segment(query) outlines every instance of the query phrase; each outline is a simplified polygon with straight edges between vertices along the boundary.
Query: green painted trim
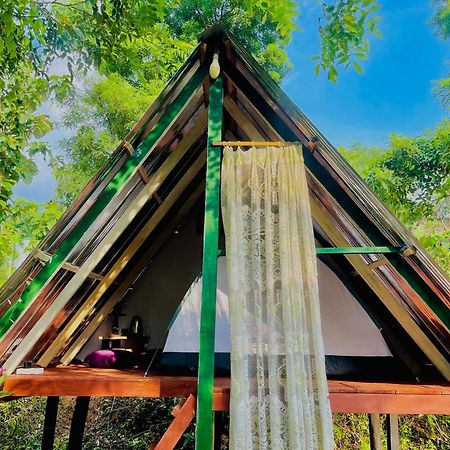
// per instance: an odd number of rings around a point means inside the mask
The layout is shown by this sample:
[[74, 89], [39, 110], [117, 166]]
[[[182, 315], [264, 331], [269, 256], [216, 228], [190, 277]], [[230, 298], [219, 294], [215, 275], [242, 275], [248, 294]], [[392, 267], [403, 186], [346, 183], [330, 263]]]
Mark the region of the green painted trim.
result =
[[376, 246], [374, 247], [340, 247], [320, 248], [316, 248], [316, 254], [320, 255], [321, 254], [378, 254], [395, 253], [399, 253], [403, 251], [403, 247], [384, 246]]
[[147, 137], [135, 150], [98, 197], [95, 202], [61, 244], [51, 258], [22, 293], [21, 300], [14, 303], [0, 319], [0, 338], [4, 335], [57, 271], [83, 235], [129, 179], [139, 165], [144, 161], [160, 138], [184, 107], [186, 103], [202, 82], [208, 69], [201, 67], [189, 81], [176, 98], [168, 107], [163, 115], [154, 126]]
[[[316, 254], [320, 255], [333, 254], [376, 254], [397, 253], [401, 253], [405, 247], [383, 246], [375, 246], [373, 247], [334, 247], [326, 248], [324, 247], [316, 248]], [[226, 256], [225, 249], [219, 249], [218, 256]]]
[[[307, 148], [303, 145], [303, 155], [306, 166], [323, 185], [330, 194], [344, 209], [352, 219], [364, 232], [375, 245], [386, 245], [387, 239], [374, 223], [370, 221], [338, 183], [316, 159]], [[257, 90], [236, 67], [233, 63], [227, 61], [229, 64], [221, 64], [225, 72], [231, 79], [243, 92], [271, 125], [285, 141], [294, 141], [298, 140], [297, 136], [272, 108]], [[411, 268], [402, 255], [392, 253], [385, 256], [390, 262], [445, 325], [450, 329], [450, 311], [444, 303], [418, 274]], [[266, 83], [262, 82], [261, 86], [266, 89]]]
[[214, 141], [221, 140], [222, 126], [223, 80], [221, 76], [210, 84], [209, 95], [206, 188], [204, 228], [204, 236], [202, 280], [202, 302], [201, 311], [197, 403], [196, 441], [195, 450], [213, 450], [213, 410], [214, 356], [217, 276], [217, 266], [219, 227], [220, 179], [221, 147], [211, 145]]

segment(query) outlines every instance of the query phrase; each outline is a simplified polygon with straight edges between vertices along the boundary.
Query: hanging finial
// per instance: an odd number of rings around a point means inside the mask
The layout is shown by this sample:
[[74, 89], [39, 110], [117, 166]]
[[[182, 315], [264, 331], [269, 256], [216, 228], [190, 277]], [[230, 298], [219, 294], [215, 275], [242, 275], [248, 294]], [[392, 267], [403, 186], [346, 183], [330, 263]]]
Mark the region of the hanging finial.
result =
[[218, 52], [215, 52], [213, 58], [212, 62], [209, 69], [209, 73], [212, 79], [216, 79], [219, 75], [220, 73], [219, 56]]

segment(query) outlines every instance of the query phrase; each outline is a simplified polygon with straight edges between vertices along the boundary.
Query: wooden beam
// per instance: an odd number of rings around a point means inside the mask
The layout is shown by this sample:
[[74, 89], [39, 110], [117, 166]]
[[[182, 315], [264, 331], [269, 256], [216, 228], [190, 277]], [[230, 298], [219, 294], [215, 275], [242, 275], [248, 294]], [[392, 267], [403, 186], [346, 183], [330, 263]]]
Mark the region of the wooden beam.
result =
[[369, 422], [369, 428], [370, 450], [382, 450], [381, 443], [381, 429], [380, 414], [376, 413], [368, 414]]
[[136, 279], [154, 255], [159, 249], [191, 208], [204, 192], [204, 184], [201, 183], [170, 222], [165, 229], [163, 234], [159, 236], [145, 253], [139, 262], [106, 302], [91, 320], [74, 343], [70, 346], [61, 359], [62, 364], [68, 365], [71, 362], [104, 320], [114, 307], [123, 297]]
[[195, 416], [195, 406], [196, 400], [192, 393], [187, 399], [182, 401], [180, 405], [178, 405], [177, 409], [173, 414], [175, 418], [170, 425], [154, 449], [155, 450], [173, 450]]
[[[114, 225], [108, 232], [93, 253], [89, 256], [80, 269], [64, 288], [56, 299], [39, 319], [32, 329], [25, 337], [8, 359], [4, 365], [8, 372], [12, 373], [56, 316], [72, 297], [85, 279], [124, 231], [153, 194], [169, 175], [178, 162], [196, 140], [198, 136], [206, 127], [206, 113], [200, 117], [198, 121], [181, 142], [175, 151], [171, 153], [160, 168], [151, 179], [151, 183], [145, 185]], [[98, 287], [106, 283], [105, 278]], [[50, 362], [47, 355], [45, 361]]]
[[75, 407], [72, 419], [70, 432], [68, 446], [68, 450], [82, 450], [82, 446], [83, 438], [90, 400], [90, 397], [78, 396], [76, 399]]
[[[161, 397], [186, 397], [196, 392], [197, 377], [152, 375], [143, 377], [143, 371], [131, 370], [95, 369], [77, 366], [44, 369], [44, 375], [10, 375], [5, 382], [4, 389], [12, 393], [10, 399], [25, 396], [103, 396], [160, 398]], [[450, 414], [450, 383], [430, 384], [406, 383], [401, 382], [393, 383], [328, 380], [328, 387], [332, 412], [347, 413], [419, 414]], [[230, 378], [215, 378], [213, 410], [227, 411], [229, 406]]]
[[[205, 151], [201, 154], [188, 170], [145, 225], [143, 227], [114, 264], [93, 292], [64, 328], [58, 335], [39, 360], [38, 364], [46, 367], [61, 349], [67, 340], [92, 310], [95, 305], [131, 259], [158, 224], [205, 164]], [[170, 171], [166, 172], [164, 169], [165, 176], [158, 177], [159, 171], [155, 174], [156, 178], [165, 178]], [[175, 160], [169, 163], [175, 165]], [[139, 206], [143, 207], [143, 203]]]
[[49, 396], [47, 398], [45, 414], [43, 435], [42, 440], [41, 450], [53, 450], [55, 435], [57, 416], [58, 409], [59, 403], [59, 396]]
[[214, 359], [217, 276], [217, 262], [219, 231], [220, 197], [221, 149], [212, 145], [213, 141], [221, 139], [223, 123], [223, 79], [221, 75], [211, 83], [209, 92], [210, 100], [208, 111], [208, 125], [207, 150], [205, 207], [203, 241], [202, 278], [202, 287], [200, 321], [199, 356], [198, 368], [197, 413], [195, 444], [195, 450], [212, 450], [213, 440], [213, 409]]
[[[355, 269], [406, 331], [446, 379], [450, 382], [450, 365], [447, 360], [439, 351], [410, 315], [408, 311], [404, 309], [395, 296], [367, 265], [360, 255], [355, 255], [347, 254], [345, 256]], [[310, 200], [311, 210], [313, 218], [333, 244], [337, 246], [351, 246], [351, 244], [337, 228], [330, 218], [329, 214], [325, 211], [320, 203], [315, 198], [311, 197]]]
[[400, 445], [398, 415], [396, 414], [388, 414], [386, 419], [387, 431], [387, 446], [388, 450], [400, 450]]
[[228, 96], [226, 96], [223, 103], [225, 108], [238, 125], [247, 136], [255, 140], [264, 140], [264, 137], [260, 133], [253, 125], [245, 114], [232, 99]]
[[[51, 260], [52, 255], [39, 249], [36, 249], [33, 253], [32, 255], [36, 258], [44, 262], [47, 262]], [[63, 263], [61, 267], [66, 270], [76, 273], [80, 268], [80, 267], [66, 261], [66, 262]], [[102, 280], [103, 276], [95, 273], [91, 271], [88, 275], [88, 279], [89, 278], [97, 280]]]
[[384, 265], [386, 265], [390, 262], [384, 257], [382, 257], [372, 262], [367, 264], [367, 267], [373, 270]]

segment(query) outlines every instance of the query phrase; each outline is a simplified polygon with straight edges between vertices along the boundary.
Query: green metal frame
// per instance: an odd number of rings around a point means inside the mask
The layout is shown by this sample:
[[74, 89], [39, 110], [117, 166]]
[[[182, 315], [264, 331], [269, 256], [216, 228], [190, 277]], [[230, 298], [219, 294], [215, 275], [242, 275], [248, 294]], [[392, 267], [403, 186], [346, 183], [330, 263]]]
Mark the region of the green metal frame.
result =
[[4, 335], [52, 277], [69, 255], [72, 250], [83, 235], [129, 179], [135, 170], [150, 153], [155, 145], [172, 122], [176, 118], [192, 95], [200, 85], [205, 77], [207, 69], [201, 66], [175, 99], [167, 108], [165, 112], [152, 129], [147, 137], [135, 150], [98, 197], [93, 205], [86, 213], [61, 244], [51, 258], [26, 288], [21, 296], [21, 300], [13, 304], [0, 319], [0, 339]]
[[340, 247], [320, 248], [316, 248], [316, 254], [320, 255], [329, 254], [379, 254], [396, 253], [400, 253], [403, 251], [403, 247], [383, 246], [375, 246], [373, 247]]
[[[375, 246], [373, 247], [324, 247], [316, 248], [316, 254], [320, 255], [333, 254], [377, 254], [398, 253], [402, 253], [406, 247], [384, 246]], [[219, 249], [218, 256], [225, 256], [226, 254], [225, 249]]]
[[209, 92], [206, 187], [204, 229], [203, 264], [202, 275], [202, 293], [198, 377], [196, 437], [195, 450], [213, 450], [213, 409], [214, 357], [217, 276], [217, 267], [219, 227], [220, 181], [221, 148], [212, 145], [213, 141], [221, 140], [222, 126], [223, 81], [220, 75], [215, 81], [211, 80]]

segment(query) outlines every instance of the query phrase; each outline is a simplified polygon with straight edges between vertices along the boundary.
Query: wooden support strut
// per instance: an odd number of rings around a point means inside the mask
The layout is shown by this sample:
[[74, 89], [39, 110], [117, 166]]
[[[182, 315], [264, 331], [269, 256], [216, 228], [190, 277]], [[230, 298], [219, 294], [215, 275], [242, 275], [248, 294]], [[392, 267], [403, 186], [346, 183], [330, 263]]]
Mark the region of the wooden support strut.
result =
[[[39, 249], [38, 249], [33, 252], [33, 256], [38, 259], [44, 262], [47, 262], [51, 260], [52, 255]], [[66, 261], [62, 264], [61, 268], [69, 271], [75, 273], [79, 271], [80, 267]], [[100, 281], [104, 279], [104, 277], [103, 276], [93, 272], [88, 273], [88, 278], [94, 279]]]
[[90, 397], [84, 397], [80, 396], [76, 398], [75, 408], [72, 419], [70, 433], [69, 437], [68, 450], [82, 450], [82, 444], [86, 421], [87, 418], [90, 400]]
[[215, 320], [216, 310], [217, 264], [219, 227], [220, 178], [220, 171], [221, 149], [213, 145], [213, 141], [221, 139], [222, 129], [223, 89], [223, 80], [220, 75], [215, 81], [210, 83], [208, 119], [207, 161], [205, 206], [202, 284], [202, 301], [201, 308], [198, 383], [197, 422], [195, 450], [212, 450], [213, 442], [213, 399], [214, 365]]
[[[139, 175], [144, 183], [146, 185], [149, 181], [149, 177], [147, 173], [144, 168], [141, 165], [138, 169], [138, 171]], [[129, 156], [131, 156], [134, 150], [132, 144], [125, 140], [122, 144], [126, 152]]]
[[388, 414], [387, 417], [387, 446], [388, 450], [400, 450], [400, 443], [398, 423], [398, 414]]
[[175, 418], [170, 425], [156, 446], [151, 446], [150, 449], [155, 450], [173, 450], [180, 439], [192, 421], [195, 416], [195, 406], [196, 400], [192, 393], [188, 398], [175, 407], [172, 414]]
[[368, 413], [369, 421], [369, 432], [370, 446], [370, 450], [382, 450], [381, 443], [381, 427], [380, 414], [376, 413]]
[[53, 450], [55, 435], [56, 424], [58, 408], [59, 404], [59, 396], [48, 396], [47, 399], [45, 414], [44, 427], [42, 441], [41, 450]]

